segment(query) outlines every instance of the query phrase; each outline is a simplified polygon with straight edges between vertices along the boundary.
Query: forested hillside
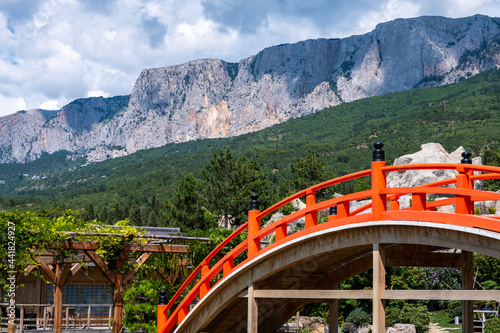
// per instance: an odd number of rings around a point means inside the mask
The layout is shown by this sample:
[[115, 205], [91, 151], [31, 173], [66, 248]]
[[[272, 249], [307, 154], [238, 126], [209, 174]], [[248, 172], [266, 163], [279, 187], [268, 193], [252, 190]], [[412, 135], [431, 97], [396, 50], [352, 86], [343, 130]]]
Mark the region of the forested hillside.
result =
[[58, 153], [27, 164], [0, 165], [0, 203], [3, 209], [38, 210], [56, 206], [75, 209], [87, 209], [91, 203], [97, 214], [101, 214], [106, 206], [108, 211], [115, 210], [122, 214], [133, 205], [144, 206], [153, 199], [164, 206], [166, 199], [172, 198], [181, 179], [190, 172], [196, 180], [203, 180], [202, 171], [214, 154], [229, 149], [236, 159], [243, 156], [249, 161], [253, 160], [269, 182], [269, 192], [278, 197], [288, 190], [284, 181], [293, 179], [290, 166], [296, 159], [307, 156], [309, 151], [319, 154], [321, 162], [333, 170], [332, 174], [340, 175], [369, 167], [373, 141], [380, 140], [385, 143], [386, 156], [389, 164], [398, 156], [419, 150], [421, 144], [429, 142], [440, 142], [449, 152], [461, 145], [473, 152], [474, 156], [483, 154], [485, 150], [496, 150], [500, 147], [500, 70], [483, 73], [459, 83], [436, 88], [418, 89], [369, 98], [329, 108], [319, 112], [256, 132], [231, 138], [199, 140], [140, 151], [131, 155], [84, 166], [82, 160], [64, 153]]

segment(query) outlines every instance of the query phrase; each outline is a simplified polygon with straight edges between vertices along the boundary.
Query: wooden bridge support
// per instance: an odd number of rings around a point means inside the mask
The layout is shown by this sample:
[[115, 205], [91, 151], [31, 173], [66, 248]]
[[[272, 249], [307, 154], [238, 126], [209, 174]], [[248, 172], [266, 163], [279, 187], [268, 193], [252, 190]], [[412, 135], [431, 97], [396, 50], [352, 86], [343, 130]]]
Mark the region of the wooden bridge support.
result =
[[[464, 265], [462, 269], [462, 290], [472, 290], [474, 285], [473, 270], [473, 252], [464, 252], [465, 259], [464, 261]], [[462, 300], [462, 333], [474, 333], [473, 312], [473, 301], [469, 300]]]
[[385, 301], [383, 298], [383, 293], [385, 289], [385, 249], [384, 245], [376, 243], [377, 244], [373, 244], [373, 333], [385, 333]]
[[[338, 299], [334, 299], [329, 301], [329, 315], [328, 319], [329, 323], [329, 332], [337, 332], [339, 324], [339, 320], [338, 311], [339, 310], [338, 305]], [[338, 290], [338, 284], [335, 284], [332, 289], [334, 290]]]
[[258, 333], [258, 308], [255, 296], [255, 290], [253, 284], [250, 284], [248, 288], [248, 303], [247, 326], [247, 332], [250, 333]]

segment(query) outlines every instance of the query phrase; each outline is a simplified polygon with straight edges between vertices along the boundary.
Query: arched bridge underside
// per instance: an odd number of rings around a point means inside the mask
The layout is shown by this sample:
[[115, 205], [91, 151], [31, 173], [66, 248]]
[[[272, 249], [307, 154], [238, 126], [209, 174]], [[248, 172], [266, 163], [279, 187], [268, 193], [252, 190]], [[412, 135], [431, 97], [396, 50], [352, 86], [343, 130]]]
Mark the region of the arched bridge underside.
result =
[[[381, 253], [386, 266], [453, 267], [464, 268], [470, 260], [472, 251], [500, 258], [500, 233], [473, 228], [414, 221], [377, 221], [337, 227], [326, 230], [317, 231], [311, 230], [304, 235], [272, 249], [238, 268], [210, 290], [203, 300], [191, 310], [177, 331], [182, 332], [243, 332], [247, 330], [249, 308], [248, 293], [253, 293], [257, 307], [258, 332], [275, 332], [299, 309], [310, 302], [326, 302], [341, 298], [356, 298], [373, 299], [373, 290], [334, 290], [337, 284], [374, 266], [374, 253], [379, 257]], [[500, 294], [489, 291], [471, 291], [470, 295], [462, 291], [401, 291], [383, 290], [382, 299], [488, 299], [500, 300]], [[461, 249], [457, 254], [445, 249]]]
[[[168, 303], [162, 301], [158, 308], [158, 332], [275, 332], [299, 309], [310, 302], [328, 302], [330, 306], [329, 323], [336, 330], [338, 319], [338, 299], [373, 299], [373, 333], [385, 333], [385, 299], [409, 299], [462, 300], [463, 333], [473, 333], [473, 300], [500, 300], [500, 290], [474, 290], [473, 252], [500, 258], [500, 217], [491, 215], [481, 216], [474, 215], [475, 204], [500, 200], [500, 193], [475, 189], [475, 181], [500, 178], [500, 167], [471, 165], [470, 153], [464, 152], [461, 164], [441, 163], [387, 166], [384, 160], [383, 144], [376, 142], [371, 168], [324, 182], [303, 190], [260, 212], [256, 193], [251, 198], [248, 222], [241, 226], [213, 250], [192, 273]], [[460, 268], [462, 272], [462, 290], [385, 290], [385, 270], [387, 266], [446, 267]], [[413, 187], [387, 187], [386, 176], [392, 172], [403, 173], [409, 170], [451, 170], [455, 177]], [[330, 186], [362, 177], [370, 177], [371, 189], [317, 202], [315, 193]], [[338, 283], [369, 269], [373, 269], [373, 290], [337, 290]], [[306, 207], [261, 227], [261, 221], [299, 197], [306, 197]], [[304, 218], [304, 230], [288, 230], [289, 224]], [[246, 230], [248, 235], [247, 239], [235, 246], [231, 242]], [[404, 207], [403, 198], [410, 198], [410, 207]], [[321, 214], [326, 210], [330, 211], [327, 221]], [[228, 251], [222, 250], [232, 244]]]

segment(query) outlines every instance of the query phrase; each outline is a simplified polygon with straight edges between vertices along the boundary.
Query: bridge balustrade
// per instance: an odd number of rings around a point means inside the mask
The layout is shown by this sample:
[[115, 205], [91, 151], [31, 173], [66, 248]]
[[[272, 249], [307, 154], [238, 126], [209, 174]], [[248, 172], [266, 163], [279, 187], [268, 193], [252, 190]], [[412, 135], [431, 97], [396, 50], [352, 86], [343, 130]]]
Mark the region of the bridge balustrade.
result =
[[[158, 332], [170, 332], [183, 321], [193, 303], [202, 301], [211, 288], [227, 277], [237, 268], [282, 244], [308, 234], [344, 225], [375, 221], [423, 221], [478, 228], [500, 232], [499, 216], [474, 217], [474, 203], [480, 201], [500, 200], [500, 193], [478, 190], [474, 190], [474, 181], [489, 179], [500, 179], [500, 167], [473, 165], [470, 158], [471, 154], [467, 151], [462, 154], [463, 159], [460, 164], [443, 163], [417, 164], [386, 166], [382, 142], [378, 141], [374, 144], [373, 161], [370, 169], [335, 178], [313, 186], [298, 192], [262, 211], [259, 210], [258, 194], [252, 194], [250, 203], [249, 220], [218, 245], [191, 274], [168, 303], [163, 299], [158, 307]], [[386, 184], [387, 174], [391, 172], [402, 172], [412, 170], [453, 170], [457, 172], [457, 177], [413, 187], [404, 187], [388, 188]], [[357, 179], [363, 177], [371, 177], [371, 189], [317, 202], [315, 195], [317, 191], [340, 183]], [[261, 219], [276, 212], [286, 205], [305, 195], [306, 207], [290, 214], [261, 229]], [[211, 261], [218, 256], [223, 248], [245, 231], [249, 233], [247, 239], [235, 247], [221, 259], [210, 267]], [[287, 233], [288, 224], [303, 218], [305, 222], [304, 229], [293, 233]], [[336, 206], [336, 214], [329, 216], [326, 222], [318, 223], [318, 213]], [[398, 199], [406, 195], [412, 195], [411, 206], [401, 210]], [[372, 200], [358, 209], [351, 210], [351, 203], [368, 199]], [[455, 213], [439, 212], [437, 208], [455, 204]], [[260, 241], [275, 233], [275, 241], [265, 246]], [[194, 283], [194, 285], [177, 307], [173, 309], [179, 298]], [[429, 195], [449, 197], [441, 200], [428, 201]], [[233, 265], [238, 257], [239, 265]], [[199, 281], [194, 282], [199, 275]]]

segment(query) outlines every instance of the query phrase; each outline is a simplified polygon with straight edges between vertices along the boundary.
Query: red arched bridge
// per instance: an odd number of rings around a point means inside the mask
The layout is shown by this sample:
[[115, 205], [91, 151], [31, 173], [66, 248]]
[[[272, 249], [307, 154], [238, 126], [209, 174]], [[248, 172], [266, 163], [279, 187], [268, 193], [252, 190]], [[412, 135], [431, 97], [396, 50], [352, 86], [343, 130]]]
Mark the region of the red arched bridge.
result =
[[[276, 332], [298, 309], [311, 302], [328, 302], [330, 306], [329, 322], [335, 333], [338, 322], [338, 299], [373, 299], [373, 333], [385, 332], [384, 299], [415, 299], [462, 300], [463, 332], [473, 333], [473, 300], [500, 300], [500, 291], [473, 290], [472, 252], [500, 258], [500, 222], [497, 216], [474, 216], [474, 202], [500, 200], [500, 193], [474, 190], [474, 181], [500, 178], [500, 167], [473, 165], [468, 152], [462, 154], [463, 158], [460, 164], [439, 163], [386, 166], [382, 142], [376, 142], [371, 169], [332, 179], [301, 191], [262, 211], [259, 210], [258, 195], [252, 195], [248, 222], [236, 230], [215, 249], [193, 272], [168, 304], [161, 299], [158, 308], [158, 332]], [[385, 285], [385, 270], [387, 266], [452, 267], [462, 268], [462, 290], [386, 290]], [[429, 169], [438, 170], [456, 170], [457, 177], [415, 187], [387, 188], [386, 182], [387, 173]], [[317, 202], [315, 194], [318, 190], [361, 177], [371, 177], [371, 189]], [[338, 290], [339, 283], [368, 269], [373, 269], [373, 290]], [[261, 219], [296, 199], [306, 195], [306, 207], [263, 227], [260, 223]], [[224, 247], [246, 229], [249, 237], [226, 254], [221, 254]], [[305, 218], [305, 229], [287, 234], [287, 225], [301, 218]], [[398, 198], [411, 194], [411, 207], [400, 209]], [[331, 208], [327, 222], [318, 223], [318, 212]], [[350, 209], [351, 202], [370, 199], [362, 208]], [[454, 212], [439, 211], [440, 206], [454, 205]], [[275, 235], [275, 242], [260, 242], [271, 235]], [[445, 199], [427, 201], [431, 194]], [[186, 294], [175, 308], [180, 296]], [[186, 288], [195, 284], [188, 293]]]

